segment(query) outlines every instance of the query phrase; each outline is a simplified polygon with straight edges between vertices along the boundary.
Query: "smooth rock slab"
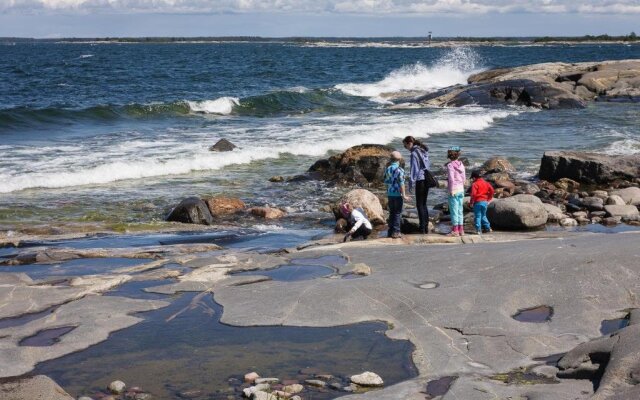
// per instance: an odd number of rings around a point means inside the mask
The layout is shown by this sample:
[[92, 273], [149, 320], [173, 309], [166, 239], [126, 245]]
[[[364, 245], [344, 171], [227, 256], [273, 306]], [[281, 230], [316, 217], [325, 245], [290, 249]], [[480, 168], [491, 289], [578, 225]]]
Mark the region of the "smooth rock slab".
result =
[[372, 372], [367, 371], [358, 375], [354, 375], [350, 377], [351, 382], [361, 386], [371, 386], [375, 387], [384, 385], [382, 378], [378, 375]]

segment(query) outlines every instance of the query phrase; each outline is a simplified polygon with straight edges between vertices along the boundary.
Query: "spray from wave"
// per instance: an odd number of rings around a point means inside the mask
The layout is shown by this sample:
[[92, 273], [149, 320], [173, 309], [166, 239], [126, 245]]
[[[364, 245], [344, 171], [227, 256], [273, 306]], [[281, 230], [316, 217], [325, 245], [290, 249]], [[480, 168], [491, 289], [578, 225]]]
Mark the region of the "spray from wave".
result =
[[240, 105], [240, 99], [233, 97], [222, 97], [214, 100], [196, 101], [186, 101], [191, 111], [198, 113], [228, 115], [232, 113], [234, 107]]
[[429, 92], [453, 85], [466, 83], [468, 76], [481, 70], [480, 56], [472, 49], [468, 47], [456, 47], [445, 54], [431, 66], [427, 66], [419, 62], [413, 65], [405, 66], [391, 72], [382, 81], [364, 84], [352, 83], [341, 84], [334, 86], [343, 92], [354, 96], [369, 97], [378, 102], [387, 102], [384, 98], [384, 94], [391, 94], [414, 91]]

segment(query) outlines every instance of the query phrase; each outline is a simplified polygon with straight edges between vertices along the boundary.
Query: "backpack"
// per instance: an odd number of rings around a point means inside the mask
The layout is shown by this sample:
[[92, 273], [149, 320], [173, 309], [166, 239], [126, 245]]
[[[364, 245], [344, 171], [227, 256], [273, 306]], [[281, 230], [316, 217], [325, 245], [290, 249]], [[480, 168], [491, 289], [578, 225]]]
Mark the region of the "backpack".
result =
[[[426, 167], [424, 163], [424, 160], [421, 154], [418, 154], [414, 156], [418, 156], [419, 163], [424, 173], [425, 179], [425, 183], [428, 188], [433, 188], [438, 186], [438, 181], [434, 176]], [[420, 152], [417, 149], [413, 151], [415, 151]]]

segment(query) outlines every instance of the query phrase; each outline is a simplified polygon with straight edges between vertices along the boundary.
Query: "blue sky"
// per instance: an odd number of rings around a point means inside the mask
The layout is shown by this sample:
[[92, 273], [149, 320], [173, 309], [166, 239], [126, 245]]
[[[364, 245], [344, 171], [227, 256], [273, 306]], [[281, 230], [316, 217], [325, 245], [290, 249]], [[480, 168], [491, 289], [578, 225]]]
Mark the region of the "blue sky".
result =
[[0, 0], [0, 36], [41, 37], [164, 36], [233, 36], [244, 35], [273, 37], [296, 36], [426, 36], [428, 31], [433, 31], [435, 36], [519, 36], [607, 34], [620, 35], [634, 31], [640, 35], [640, 0], [445, 0], [250, 0]]

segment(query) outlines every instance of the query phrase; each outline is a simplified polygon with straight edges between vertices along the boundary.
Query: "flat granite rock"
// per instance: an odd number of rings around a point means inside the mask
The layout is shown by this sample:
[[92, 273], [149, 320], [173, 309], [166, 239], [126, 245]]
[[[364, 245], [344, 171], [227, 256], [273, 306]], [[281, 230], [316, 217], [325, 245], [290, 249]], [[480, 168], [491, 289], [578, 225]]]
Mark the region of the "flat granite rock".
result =
[[58, 384], [48, 377], [43, 375], [37, 375], [37, 376], [22, 378], [0, 379], [0, 398], [3, 400], [74, 400], [74, 398], [64, 391]]
[[[594, 393], [591, 381], [560, 380], [544, 384], [506, 385], [490, 378], [494, 375], [542, 364], [532, 359], [566, 352], [583, 342], [599, 337], [601, 320], [621, 317], [619, 310], [638, 306], [637, 297], [640, 292], [639, 233], [631, 232], [613, 235], [587, 234], [528, 241], [458, 245], [431, 245], [357, 246], [353, 243], [325, 250], [334, 254], [338, 250], [354, 263], [362, 262], [372, 267], [372, 274], [366, 278], [349, 280], [323, 279], [293, 282], [269, 281], [240, 286], [223, 286], [216, 289], [216, 299], [224, 308], [222, 323], [240, 326], [272, 325], [325, 327], [369, 321], [387, 321], [392, 327], [385, 334], [391, 338], [410, 340], [415, 346], [413, 360], [419, 372], [419, 377], [374, 392], [350, 395], [347, 399], [424, 399], [425, 383], [440, 376], [459, 376], [444, 399], [464, 398], [483, 399], [524, 397], [534, 399], [585, 399]], [[521, 310], [546, 305], [553, 308], [551, 319], [542, 323], [520, 322], [512, 317]], [[424, 286], [424, 282], [437, 282], [438, 286]], [[464, 397], [474, 392], [477, 397]]]

